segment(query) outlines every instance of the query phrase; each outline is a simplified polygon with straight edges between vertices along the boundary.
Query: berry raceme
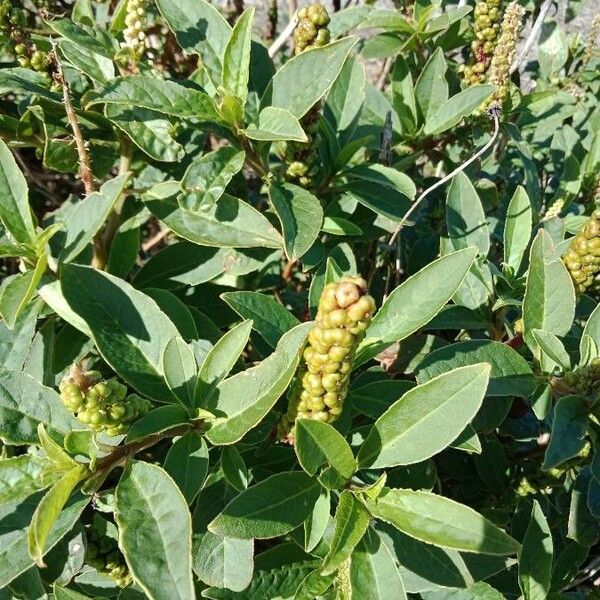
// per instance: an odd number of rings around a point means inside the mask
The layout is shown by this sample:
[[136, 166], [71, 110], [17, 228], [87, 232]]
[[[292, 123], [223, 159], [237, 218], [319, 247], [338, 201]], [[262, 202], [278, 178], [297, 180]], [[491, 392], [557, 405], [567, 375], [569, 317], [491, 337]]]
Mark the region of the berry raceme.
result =
[[569, 249], [564, 256], [563, 260], [572, 278], [575, 288], [578, 293], [583, 293], [594, 284], [594, 277], [600, 270], [600, 209], [596, 209], [577, 234], [571, 241]]
[[554, 384], [554, 388], [566, 393], [575, 393], [595, 400], [600, 392], [600, 358], [594, 358], [589, 365], [580, 367], [572, 371], [566, 372], [562, 378], [558, 378]]
[[283, 440], [293, 443], [293, 430], [296, 419], [306, 418], [330, 423], [336, 420], [342, 412], [343, 402], [347, 394], [352, 364], [357, 346], [363, 338], [375, 308], [375, 300], [366, 293], [366, 283], [361, 277], [344, 277], [340, 281], [328, 284], [321, 293], [315, 325], [309, 334], [306, 348], [288, 396], [289, 402], [288, 408], [279, 425], [278, 436]]
[[124, 40], [121, 44], [122, 47], [130, 50], [133, 63], [139, 62], [146, 48], [146, 35], [145, 31], [146, 21], [146, 0], [128, 0], [125, 19], [126, 28], [123, 32]]
[[330, 42], [330, 33], [326, 26], [330, 23], [330, 18], [326, 9], [321, 4], [315, 3], [302, 8], [298, 12], [298, 23], [294, 31], [295, 52], [297, 55], [308, 48], [323, 46]]
[[86, 555], [86, 563], [93, 567], [99, 572], [108, 575], [119, 587], [123, 588], [129, 585], [132, 580], [126, 565], [124, 559], [119, 550], [117, 540], [106, 533], [103, 519], [97, 519], [93, 524], [86, 529], [86, 538], [87, 542]]
[[105, 431], [108, 436], [116, 436], [126, 433], [130, 424], [148, 412], [152, 403], [136, 394], [127, 395], [127, 388], [115, 379], [100, 380], [100, 375], [96, 372], [89, 372], [84, 375], [90, 382], [88, 386], [83, 385], [72, 377], [65, 378], [60, 385], [61, 402], [81, 421], [97, 432]]

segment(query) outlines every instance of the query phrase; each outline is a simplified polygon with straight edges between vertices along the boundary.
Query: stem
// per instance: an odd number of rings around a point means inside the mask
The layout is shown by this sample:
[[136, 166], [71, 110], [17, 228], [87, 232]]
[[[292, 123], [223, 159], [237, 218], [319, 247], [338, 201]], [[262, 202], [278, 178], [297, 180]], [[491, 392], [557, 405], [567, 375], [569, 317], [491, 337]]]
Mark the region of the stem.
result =
[[297, 24], [297, 18], [294, 11], [291, 15], [290, 20], [288, 24], [269, 48], [268, 53], [272, 59], [282, 47], [287, 43], [287, 39], [291, 36]]
[[547, 14], [552, 4], [552, 0], [545, 0], [541, 6], [540, 11], [532, 27], [532, 29], [528, 37], [522, 47], [517, 58], [511, 66], [509, 72], [512, 75], [519, 67], [525, 59], [538, 37]]
[[431, 192], [441, 186], [482, 156], [494, 143], [499, 133], [499, 118], [497, 109], [489, 112], [494, 120], [494, 130], [491, 138], [483, 147], [464, 163], [460, 165], [450, 173], [422, 192], [404, 216], [393, 233], [389, 243], [392, 244], [406, 223], [411, 214], [414, 212], [422, 200]]

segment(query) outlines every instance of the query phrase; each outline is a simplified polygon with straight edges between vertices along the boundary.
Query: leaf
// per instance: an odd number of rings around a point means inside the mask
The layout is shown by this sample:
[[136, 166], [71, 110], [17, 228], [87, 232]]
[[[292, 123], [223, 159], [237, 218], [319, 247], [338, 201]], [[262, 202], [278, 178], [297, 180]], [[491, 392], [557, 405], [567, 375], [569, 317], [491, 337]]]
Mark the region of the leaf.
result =
[[240, 99], [242, 106], [245, 105], [248, 92], [252, 27], [255, 9], [254, 7], [248, 7], [240, 16], [234, 26], [226, 47], [223, 58], [222, 85], [224, 89], [232, 95]]
[[428, 354], [417, 367], [417, 379], [419, 383], [423, 383], [443, 373], [459, 367], [485, 362], [491, 365], [490, 379], [487, 394], [489, 396], [519, 395], [527, 397], [534, 392], [537, 383], [532, 370], [527, 361], [508, 345], [488, 340], [469, 340], [440, 348]]
[[568, 59], [569, 53], [569, 46], [564, 31], [556, 21], [549, 20], [543, 23], [538, 44], [538, 51], [537, 53], [540, 69], [543, 75], [548, 78], [553, 74], [558, 74], [565, 64]]
[[252, 326], [271, 347], [275, 348], [282, 336], [288, 331], [300, 323], [294, 315], [272, 297], [257, 292], [241, 291], [239, 292], [226, 292], [221, 294], [221, 298], [235, 311], [243, 318], [252, 320]]
[[231, 501], [225, 508], [208, 526], [209, 531], [222, 536], [229, 536], [245, 539], [255, 538], [266, 539], [284, 535], [299, 525], [311, 514], [312, 508], [318, 497], [320, 486], [314, 479], [302, 472], [282, 472], [273, 475], [249, 488]]
[[[557, 364], [562, 370], [567, 371], [571, 369], [571, 363], [569, 355], [564, 346], [557, 336], [550, 332], [538, 329], [533, 329], [531, 333], [535, 341], [542, 351], [542, 364], [545, 358], [549, 358], [552, 364]], [[551, 372], [550, 368], [544, 370]]]
[[426, 120], [424, 130], [424, 135], [436, 135], [445, 131], [451, 128], [457, 124], [465, 117], [470, 115], [486, 100], [491, 96], [495, 89], [493, 85], [486, 84], [471, 86], [455, 95], [441, 104]]
[[115, 72], [114, 63], [110, 59], [72, 42], [64, 40], [59, 44], [60, 52], [65, 59], [77, 69], [79, 69], [94, 81], [100, 85], [104, 85], [110, 81], [115, 77]]
[[334, 235], [345, 236], [354, 236], [363, 234], [362, 230], [351, 222], [341, 217], [329, 217], [325, 216], [323, 222], [321, 231]]
[[341, 493], [334, 519], [334, 530], [328, 553], [324, 559], [321, 569], [322, 575], [329, 575], [335, 572], [342, 563], [349, 558], [357, 544], [358, 544], [369, 527], [370, 515], [364, 505], [347, 489]]
[[194, 394], [197, 376], [197, 363], [193, 352], [189, 345], [180, 337], [174, 337], [166, 344], [162, 357], [162, 370], [167, 385], [177, 399], [181, 401], [184, 406], [189, 407], [194, 407]]
[[245, 320], [223, 335], [207, 354], [198, 373], [195, 392], [196, 406], [207, 406], [211, 397], [217, 387], [230, 372], [238, 360], [248, 341], [252, 326], [252, 320]]
[[285, 109], [267, 106], [260, 111], [256, 125], [250, 124], [247, 128], [242, 130], [245, 136], [251, 139], [259, 141], [287, 141], [308, 142], [308, 138], [305, 133], [298, 119], [292, 113]]
[[532, 227], [532, 206], [526, 191], [523, 187], [518, 186], [513, 195], [508, 206], [504, 230], [504, 263], [518, 271], [531, 237]]
[[424, 542], [442, 547], [483, 554], [504, 555], [516, 553], [521, 546], [514, 539], [471, 508], [444, 497], [427, 492], [404, 489], [387, 489], [374, 501], [366, 500], [367, 507], [373, 516], [391, 524], [402, 532]]
[[247, 588], [252, 579], [254, 559], [253, 555], [254, 549], [253, 539], [238, 539], [231, 537], [221, 537], [208, 531], [202, 535], [194, 554], [193, 569], [199, 579], [208, 585], [240, 592]]
[[182, 160], [185, 155], [184, 147], [171, 136], [171, 124], [161, 113], [143, 108], [124, 105], [110, 104], [105, 108], [106, 115], [118, 128], [126, 134], [136, 146], [154, 160], [165, 162], [174, 162]]
[[[271, 106], [288, 110], [292, 115], [299, 119], [324, 96], [337, 78], [350, 51], [357, 41], [356, 37], [348, 37], [333, 42], [323, 47], [309, 49], [288, 60], [274, 75], [262, 101], [262, 106]], [[294, 94], [289, 93], [291, 89], [297, 90]]]
[[164, 462], [164, 469], [172, 478], [180, 489], [188, 504], [191, 504], [201, 489], [208, 471], [209, 459], [208, 450], [205, 440], [194, 431], [190, 431], [175, 441], [169, 450]]
[[35, 243], [36, 238], [35, 229], [28, 201], [28, 189], [26, 181], [6, 143], [0, 139], [0, 196], [2, 200], [0, 204], [0, 221], [18, 243]]
[[[405, 174], [393, 168], [384, 165], [374, 164], [360, 164], [347, 171], [347, 176], [353, 179], [357, 178], [366, 181], [378, 184], [384, 187], [390, 188], [400, 193], [410, 199], [414, 199], [416, 195], [416, 187], [412, 179]], [[351, 191], [353, 186], [352, 183], [348, 186]]]
[[320, 202], [313, 194], [298, 186], [288, 183], [279, 184], [273, 183], [269, 188], [269, 197], [282, 226], [286, 254], [289, 260], [293, 262], [302, 257], [311, 247], [317, 238], [323, 222], [323, 210]]
[[554, 408], [552, 426], [549, 443], [544, 457], [543, 468], [547, 470], [553, 468], [578, 455], [585, 445], [584, 437], [587, 433], [589, 407], [585, 399], [579, 396], [564, 396], [557, 401]]
[[334, 82], [328, 94], [324, 113], [337, 132], [348, 130], [358, 117], [365, 100], [365, 85], [366, 79], [364, 66], [357, 58], [349, 57], [344, 64], [340, 73]]
[[541, 229], [536, 236], [531, 247], [529, 263], [529, 267], [523, 304], [523, 318], [526, 342], [530, 336], [533, 329], [541, 329], [552, 332], [558, 336], [564, 336], [569, 330], [573, 321], [575, 306], [575, 293], [569, 273], [557, 253], [548, 233]]
[[228, 484], [237, 491], [244, 491], [248, 486], [250, 475], [243, 459], [241, 455], [235, 446], [227, 446], [223, 448], [221, 456], [221, 467]]
[[189, 412], [184, 408], [177, 404], [173, 404], [153, 409], [132, 424], [127, 433], [127, 442], [131, 442], [142, 439], [151, 435], [164, 432], [180, 425], [188, 423], [190, 418]]
[[54, 582], [53, 588], [54, 600], [89, 600], [89, 597], [85, 595], [68, 588], [61, 587]]
[[70, 19], [49, 19], [46, 24], [54, 31], [67, 40], [80, 47], [110, 59], [114, 57], [116, 46], [115, 41], [102, 29], [79, 24]]
[[519, 583], [525, 600], [543, 600], [548, 597], [551, 582], [553, 550], [553, 541], [549, 526], [538, 501], [534, 500], [530, 520], [523, 540], [523, 544], [519, 559]]
[[391, 82], [392, 100], [394, 108], [399, 117], [403, 132], [408, 133], [414, 132], [417, 124], [417, 109], [412, 78], [409, 66], [402, 56], [398, 55], [394, 62], [391, 74]]
[[0, 505], [9, 502], [18, 502], [23, 500], [37, 492], [46, 488], [53, 484], [56, 477], [49, 473], [49, 469], [44, 467], [42, 461], [30, 455], [21, 455], [8, 458], [4, 458], [0, 460]]
[[190, 164], [181, 182], [182, 193], [178, 199], [181, 208], [196, 212], [206, 212], [212, 204], [221, 198], [234, 175], [242, 169], [244, 163], [245, 153], [229, 146], [225, 146], [212, 152], [205, 154]]
[[353, 596], [360, 598], [368, 598], [372, 600], [407, 600], [403, 582], [395, 562], [395, 558], [387, 547], [382, 541], [375, 530], [368, 528], [365, 534], [356, 547], [350, 558], [350, 583]]
[[315, 549], [323, 537], [330, 521], [330, 494], [329, 490], [325, 488], [321, 488], [319, 496], [315, 503], [311, 515], [304, 521], [304, 545], [306, 552], [310, 552]]
[[361, 468], [383, 468], [400, 465], [417, 463], [431, 457], [450, 445], [472, 420], [481, 406], [487, 388], [490, 371], [490, 364], [479, 364], [456, 369], [441, 375], [408, 391], [376, 421], [359, 451], [358, 461]]
[[93, 340], [99, 352], [116, 373], [142, 393], [160, 401], [170, 401], [172, 396], [164, 381], [161, 366], [162, 351], [170, 339], [178, 336], [178, 331], [153, 300], [135, 289], [123, 280], [87, 267], [70, 264], [61, 268], [61, 285], [64, 296], [70, 307], [84, 320], [91, 331]]
[[189, 81], [166, 80], [144, 75], [130, 75], [126, 77], [118, 77], [106, 85], [99, 93], [92, 96], [87, 104], [86, 109], [98, 104], [112, 104], [143, 108], [180, 118], [192, 118], [219, 121], [211, 98], [198, 86]]
[[473, 246], [478, 248], [480, 256], [486, 256], [490, 248], [490, 233], [483, 207], [476, 190], [468, 177], [461, 171], [453, 178], [448, 190], [446, 208], [446, 220], [450, 242], [455, 250]]
[[[457, 290], [469, 269], [476, 254], [476, 248], [467, 248], [444, 256], [434, 261], [409, 278], [393, 290], [375, 316], [366, 332], [366, 339], [359, 347], [355, 362], [356, 366], [364, 363], [390, 344], [402, 340], [422, 327], [436, 315]], [[411, 310], [406, 310], [406, 306], [412, 306]]]
[[281, 248], [283, 241], [280, 235], [267, 219], [249, 204], [225, 193], [223, 196], [202, 211], [190, 211], [181, 208], [174, 197], [159, 200], [147, 197], [145, 203], [149, 210], [168, 227], [181, 237], [197, 244], [216, 247], [239, 248]]
[[295, 433], [295, 451], [301, 466], [309, 475], [315, 475], [320, 467], [325, 464], [329, 465], [328, 478], [332, 483], [332, 487], [340, 487], [351, 478], [356, 469], [356, 462], [350, 447], [342, 435], [329, 424], [307, 419], [300, 419], [296, 422]]
[[48, 431], [54, 431], [61, 435], [67, 434], [74, 426], [82, 426], [63, 405], [57, 392], [50, 388], [44, 386], [28, 375], [21, 372], [5, 370], [0, 370], [0, 438], [6, 444], [16, 445], [33, 444], [38, 444], [38, 426], [41, 422]]
[[312, 323], [304, 323], [295, 327], [282, 336], [274, 352], [258, 365], [236, 374], [220, 383], [217, 388], [216, 398], [208, 405], [207, 410], [220, 416], [211, 422], [211, 427], [206, 434], [207, 439], [214, 445], [224, 445], [236, 442], [260, 422], [287, 388], [296, 370], [305, 340]]
[[[5, 504], [0, 506], [0, 521], [2, 525], [0, 529], [0, 589], [4, 588], [16, 577], [31, 567], [33, 563], [28, 551], [27, 530], [41, 495], [37, 495], [28, 498], [22, 502]], [[91, 498], [78, 493], [69, 500], [66, 507], [55, 522], [46, 540], [46, 548], [48, 552], [72, 529]]]
[[172, 598], [191, 600], [195, 598], [191, 567], [192, 535], [191, 517], [185, 500], [174, 481], [157, 465], [132, 460], [127, 466], [116, 488], [115, 497], [116, 506], [115, 517], [119, 530], [119, 545], [131, 574], [150, 599]]
[[430, 57], [418, 78], [415, 85], [415, 96], [417, 105], [421, 113], [423, 122], [428, 120], [433, 113], [448, 99], [449, 91], [448, 84], [445, 77], [447, 66], [443, 51], [441, 47], [437, 47]]
[[78, 203], [75, 208], [69, 215], [63, 245], [59, 255], [59, 262], [66, 263], [73, 261], [83, 251], [103, 225], [123, 191], [128, 180], [128, 175], [121, 175], [108, 181], [101, 186], [100, 190], [91, 194]]
[[43, 560], [49, 535], [55, 523], [77, 484], [81, 481], [87, 472], [87, 468], [82, 465], [78, 465], [66, 472], [51, 488], [43, 497], [34, 511], [28, 531], [28, 548], [29, 554], [39, 567], [45, 566]]

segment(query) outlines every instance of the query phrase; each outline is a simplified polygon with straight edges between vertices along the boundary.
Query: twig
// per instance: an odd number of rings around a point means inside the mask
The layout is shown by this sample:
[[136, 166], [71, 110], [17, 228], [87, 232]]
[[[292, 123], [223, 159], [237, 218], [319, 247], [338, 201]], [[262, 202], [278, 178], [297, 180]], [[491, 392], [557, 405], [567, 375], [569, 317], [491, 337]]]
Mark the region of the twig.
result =
[[146, 242], [142, 246], [142, 251], [147, 252], [164, 239], [170, 232], [169, 228], [165, 228], [160, 231]]
[[552, 4], [553, 0], [544, 0], [540, 8], [540, 11], [533, 25], [529, 35], [522, 47], [517, 58], [511, 66], [509, 72], [512, 75], [522, 64], [537, 39], [546, 16]]
[[55, 50], [54, 54], [57, 71], [63, 91], [63, 97], [67, 119], [71, 128], [76, 145], [79, 161], [79, 173], [85, 189], [86, 195], [89, 195], [96, 191], [96, 185], [94, 181], [89, 154], [74, 110], [71, 102], [68, 83], [64, 75], [64, 71], [58, 57], [58, 55]]
[[391, 69], [392, 65], [392, 58], [388, 57], [385, 61], [380, 72], [376, 85], [377, 88], [380, 92], [384, 89], [386, 81]]
[[269, 48], [268, 53], [272, 59], [282, 47], [286, 44], [288, 39], [292, 34], [297, 24], [298, 20], [296, 15], [294, 14], [291, 18], [288, 24]]
[[488, 115], [494, 119], [494, 130], [491, 138], [480, 150], [464, 163], [460, 165], [450, 173], [422, 192], [401, 220], [390, 239], [390, 244], [392, 244], [412, 213], [414, 212], [422, 200], [431, 192], [441, 186], [482, 156], [494, 143], [499, 133], [499, 106], [495, 104], [488, 109]]

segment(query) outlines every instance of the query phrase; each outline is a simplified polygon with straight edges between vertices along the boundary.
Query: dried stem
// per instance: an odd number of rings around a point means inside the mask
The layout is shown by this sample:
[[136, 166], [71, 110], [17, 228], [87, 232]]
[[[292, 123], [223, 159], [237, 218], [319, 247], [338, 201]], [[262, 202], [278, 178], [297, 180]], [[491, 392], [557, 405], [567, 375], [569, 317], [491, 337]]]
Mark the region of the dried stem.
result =
[[286, 44], [288, 39], [292, 34], [297, 24], [297, 18], [295, 12], [291, 17], [288, 24], [269, 48], [268, 53], [272, 59], [282, 47]]
[[552, 4], [553, 0], [544, 0], [544, 1], [540, 8], [540, 11], [533, 25], [530, 33], [523, 45], [516, 60], [513, 63], [510, 68], [509, 73], [512, 74], [518, 69], [529, 53], [533, 45], [537, 39], [546, 16]]

